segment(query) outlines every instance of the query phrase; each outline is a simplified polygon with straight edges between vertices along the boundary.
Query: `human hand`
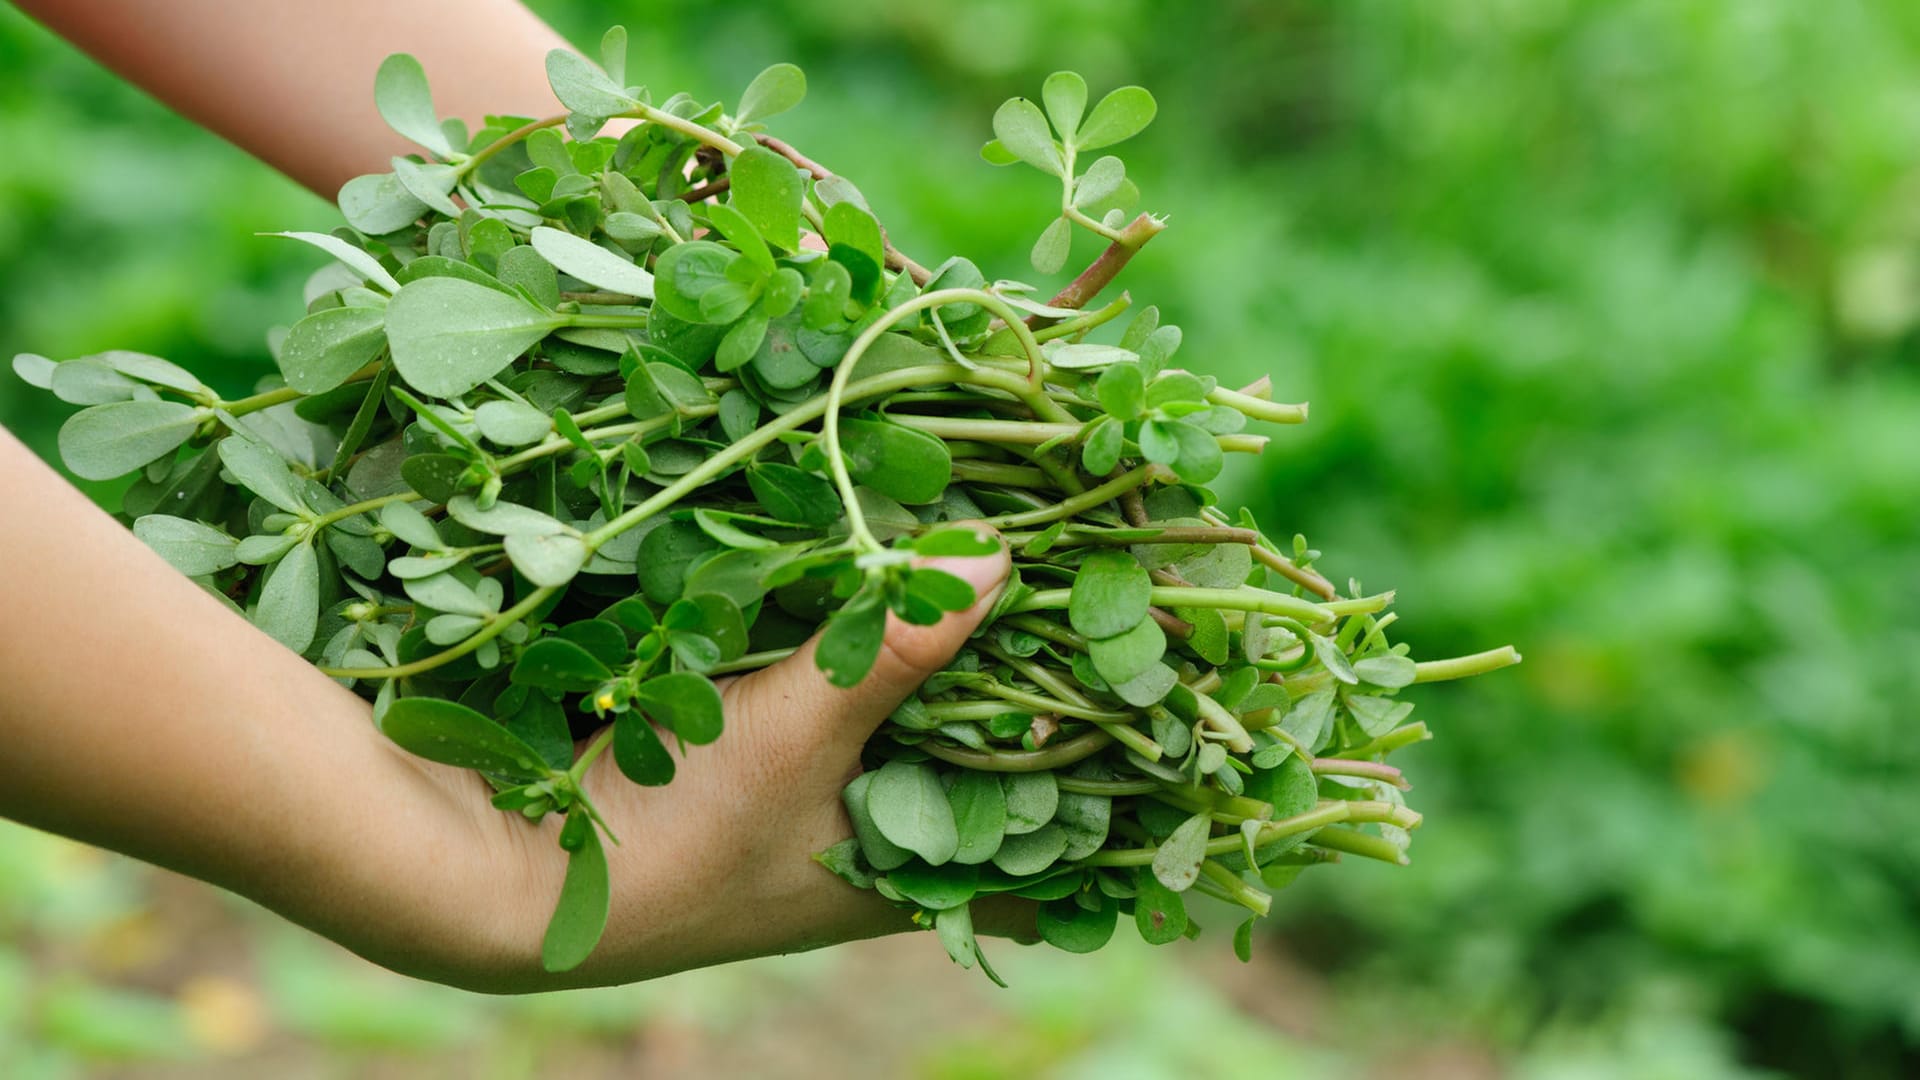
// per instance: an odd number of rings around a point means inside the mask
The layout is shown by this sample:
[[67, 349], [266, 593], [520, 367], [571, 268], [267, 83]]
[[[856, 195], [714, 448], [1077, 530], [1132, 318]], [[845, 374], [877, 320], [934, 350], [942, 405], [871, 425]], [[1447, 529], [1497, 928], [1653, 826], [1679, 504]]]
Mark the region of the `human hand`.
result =
[[[620, 845], [607, 844], [613, 905], [605, 935], [590, 958], [576, 970], [553, 975], [540, 968], [540, 943], [565, 871], [565, 855], [556, 844], [557, 815], [536, 826], [489, 806], [490, 789], [472, 772], [418, 763], [473, 814], [481, 848], [472, 855], [502, 874], [494, 932], [473, 937], [470, 956], [439, 956], [432, 976], [481, 989], [515, 991], [634, 981], [679, 970], [911, 929], [908, 917], [874, 893], [853, 889], [813, 861], [811, 855], [852, 834], [839, 792], [860, 770], [861, 748], [878, 725], [924, 681], [947, 663], [990, 608], [1006, 577], [1009, 561], [1004, 549], [992, 556], [922, 560], [968, 580], [980, 598], [972, 607], [925, 628], [890, 618], [882, 653], [868, 677], [851, 689], [834, 688], [813, 662], [812, 643], [769, 669], [720, 681], [727, 732], [712, 745], [688, 749], [666, 787], [640, 787], [621, 776], [609, 756], [597, 760], [584, 784]], [[981, 933], [1031, 936], [1031, 906], [1012, 900], [980, 906]], [[408, 966], [409, 935], [397, 934], [390, 940], [355, 945], [390, 967]]]

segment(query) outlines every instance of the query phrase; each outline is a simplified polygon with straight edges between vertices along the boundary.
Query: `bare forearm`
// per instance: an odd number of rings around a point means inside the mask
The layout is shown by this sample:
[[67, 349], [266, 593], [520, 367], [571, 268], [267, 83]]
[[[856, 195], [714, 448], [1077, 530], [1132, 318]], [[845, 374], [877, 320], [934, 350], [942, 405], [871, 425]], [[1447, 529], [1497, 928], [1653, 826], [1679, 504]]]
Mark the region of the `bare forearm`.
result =
[[544, 78], [543, 54], [564, 41], [516, 0], [336, 0], [327, 4], [289, 0], [167, 0], [18, 0], [22, 9], [161, 101], [233, 142], [328, 199], [355, 174], [388, 171], [391, 156], [416, 150], [382, 124], [372, 100], [373, 73], [387, 54], [407, 51], [420, 59], [433, 86], [440, 114], [475, 122], [488, 113], [543, 115], [557, 110]]
[[477, 868], [462, 834], [473, 818], [448, 796], [445, 775], [425, 771], [377, 736], [362, 702], [205, 595], [0, 430], [0, 539], [0, 815], [121, 851], [233, 888], [347, 943], [363, 946], [385, 927], [409, 926], [419, 945], [415, 960], [431, 972], [435, 953], [472, 948], [455, 922], [479, 913], [449, 911], [440, 926], [451, 939], [437, 943], [420, 916]]

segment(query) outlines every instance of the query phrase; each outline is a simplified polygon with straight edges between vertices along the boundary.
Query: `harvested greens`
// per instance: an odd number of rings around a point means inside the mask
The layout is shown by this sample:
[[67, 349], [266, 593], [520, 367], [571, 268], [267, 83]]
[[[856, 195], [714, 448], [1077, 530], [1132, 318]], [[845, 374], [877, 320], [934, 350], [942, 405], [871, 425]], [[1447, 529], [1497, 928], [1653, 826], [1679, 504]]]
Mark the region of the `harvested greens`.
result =
[[634, 783], [669, 783], [679, 754], [721, 737], [724, 717], [713, 677], [772, 664], [824, 625], [816, 661], [835, 685], [855, 685], [875, 663], [888, 613], [924, 625], [975, 603], [973, 587], [915, 557], [991, 553], [998, 542], [967, 522], [991, 524], [1013, 550], [1013, 578], [968, 646], [884, 724], [843, 797], [856, 835], [817, 856], [833, 873], [913, 909], [961, 965], [981, 964], [968, 903], [997, 892], [1038, 900], [1041, 937], [1070, 952], [1098, 949], [1126, 915], [1152, 943], [1194, 934], [1183, 897], [1194, 890], [1265, 914], [1270, 890], [1343, 853], [1401, 862], [1416, 815], [1386, 754], [1429, 736], [1399, 690], [1518, 662], [1512, 649], [1419, 664], [1388, 639], [1390, 595], [1336, 590], [1301, 536], [1281, 546], [1206, 490], [1228, 454], [1262, 449], [1247, 422], [1300, 423], [1306, 406], [1272, 402], [1267, 379], [1237, 391], [1174, 364], [1182, 332], [1124, 296], [1092, 303], [1163, 221], [1124, 209], [1138, 196], [1119, 157], [1092, 154], [1145, 128], [1156, 105], [1138, 86], [1113, 91], [1088, 110], [1085, 82], [1066, 72], [996, 113], [987, 161], [1028, 164], [1060, 180], [1060, 208], [1032, 250], [1037, 272], [1060, 271], [1081, 230], [1107, 244], [1081, 275], [1048, 302], [955, 256], [929, 270], [894, 248], [857, 188], [761, 130], [805, 94], [800, 70], [779, 64], [756, 77], [732, 112], [679, 93], [658, 103], [627, 81], [624, 31], [613, 30], [597, 64], [562, 50], [547, 59], [562, 116], [488, 118], [476, 132], [437, 116], [419, 63], [391, 56], [375, 84], [381, 115], [425, 151], [340, 190], [345, 229], [284, 234], [334, 257], [308, 284], [306, 315], [272, 343], [282, 379], [228, 401], [178, 365], [134, 352], [13, 361], [19, 376], [83, 408], [59, 432], [67, 466], [91, 480], [139, 472], [122, 505], [136, 535], [267, 633], [370, 698], [382, 731], [415, 754], [485, 773], [507, 813], [562, 814], [570, 864], [543, 950], [550, 970], [577, 966], [598, 942], [610, 903], [602, 826], [579, 781], [605, 749]]

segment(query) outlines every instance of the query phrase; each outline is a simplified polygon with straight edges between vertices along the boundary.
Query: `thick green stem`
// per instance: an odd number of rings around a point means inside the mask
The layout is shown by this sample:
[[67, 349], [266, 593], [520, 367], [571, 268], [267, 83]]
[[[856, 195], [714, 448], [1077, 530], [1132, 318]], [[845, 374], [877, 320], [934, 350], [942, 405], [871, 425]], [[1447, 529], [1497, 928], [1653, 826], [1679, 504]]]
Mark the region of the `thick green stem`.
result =
[[1313, 758], [1310, 763], [1311, 771], [1316, 775], [1330, 775], [1349, 776], [1375, 780], [1395, 787], [1401, 790], [1410, 790], [1411, 786], [1398, 768], [1378, 762], [1331, 757]]
[[378, 668], [319, 668], [329, 677], [352, 679], [409, 677], [436, 668], [470, 653], [531, 613], [557, 590], [553, 587], [543, 587], [536, 590], [511, 608], [492, 617], [483, 628], [470, 637], [437, 654], [404, 664]]
[[[781, 415], [718, 452], [672, 484], [586, 535], [592, 549], [665, 509], [780, 438], [827, 414], [829, 397], [822, 394]], [[1024, 392], [1024, 382], [1019, 377], [1003, 372], [969, 369], [959, 365], [940, 363], [892, 371], [847, 385], [842, 402], [862, 400], [917, 386], [959, 383], [1012, 392]]]
[[[1408, 828], [1418, 827], [1420, 816], [1405, 808], [1382, 802], [1333, 800], [1321, 803], [1314, 810], [1264, 824], [1256, 834], [1254, 841], [1257, 848], [1288, 837], [1317, 830], [1315, 844], [1328, 827], [1341, 822], [1385, 822]], [[1079, 862], [1080, 866], [1151, 866], [1157, 847], [1137, 848], [1103, 850]], [[1208, 856], [1224, 855], [1239, 849], [1244, 842], [1241, 836], [1214, 837], [1205, 845]], [[1339, 850], [1352, 850], [1335, 844], [1321, 844]], [[1364, 851], [1354, 851], [1355, 854], [1371, 854]], [[1352, 830], [1341, 830], [1365, 836]]]
[[1308, 418], [1309, 406], [1305, 403], [1292, 404], [1273, 402], [1224, 388], [1216, 388], [1207, 395], [1207, 400], [1217, 405], [1229, 406], [1243, 413], [1250, 418], [1273, 423], [1292, 424], [1304, 423]]
[[1271, 895], [1249, 885], [1242, 877], [1209, 858], [1202, 863], [1201, 870], [1204, 879], [1211, 881], [1227, 898], [1261, 916], [1269, 914], [1272, 899]]
[[1381, 837], [1354, 829], [1338, 826], [1330, 826], [1319, 831], [1309, 842], [1315, 846], [1375, 859], [1397, 865], [1407, 865], [1409, 861], [1403, 850]]
[[1016, 528], [1046, 523], [1073, 516], [1113, 500], [1125, 492], [1133, 490], [1153, 477], [1159, 467], [1152, 465], [1141, 465], [1082, 493], [1068, 498], [1048, 507], [985, 518], [986, 523], [998, 529]]
[[1024, 386], [1016, 393], [1039, 416], [1055, 415], [1065, 412], [1044, 395], [1043, 377], [1045, 364], [1038, 345], [1012, 308], [997, 296], [979, 289], [948, 289], [927, 293], [891, 310], [861, 333], [839, 363], [824, 399], [823, 439], [829, 470], [843, 501], [852, 541], [863, 551], [876, 552], [884, 549], [866, 525], [841, 448], [839, 433], [839, 414], [847, 398], [852, 377], [859, 361], [882, 334], [912, 315], [948, 304], [975, 303], [1013, 323], [1030, 362], [1030, 372]]
[[[1193, 587], [1153, 586], [1150, 593], [1150, 603], [1165, 608], [1188, 607], [1246, 611], [1293, 617], [1309, 623], [1324, 623], [1343, 615], [1382, 609], [1391, 599], [1391, 593], [1354, 600], [1336, 601], [1322, 604], [1285, 594], [1246, 587], [1235, 589], [1217, 589]], [[1071, 594], [1069, 589], [1038, 590], [1022, 599], [1009, 609], [1009, 613], [1064, 609], [1068, 606]]]
[[982, 751], [946, 746], [930, 740], [919, 745], [919, 749], [943, 761], [982, 771], [1005, 772], [1035, 772], [1059, 769], [1086, 759], [1113, 742], [1113, 736], [1103, 729], [1097, 729], [1066, 741], [1033, 751]]
[[1455, 658], [1417, 663], [1414, 681], [1418, 683], [1446, 681], [1482, 674], [1521, 663], [1523, 657], [1510, 645], [1479, 653]]
[[216, 407], [236, 417], [302, 398], [304, 394], [289, 387], [283, 387], [229, 402], [221, 402]]
[[1397, 749], [1431, 739], [1431, 734], [1425, 722], [1415, 722], [1395, 729], [1364, 744], [1342, 751], [1342, 756], [1350, 758], [1368, 758], [1386, 755]]

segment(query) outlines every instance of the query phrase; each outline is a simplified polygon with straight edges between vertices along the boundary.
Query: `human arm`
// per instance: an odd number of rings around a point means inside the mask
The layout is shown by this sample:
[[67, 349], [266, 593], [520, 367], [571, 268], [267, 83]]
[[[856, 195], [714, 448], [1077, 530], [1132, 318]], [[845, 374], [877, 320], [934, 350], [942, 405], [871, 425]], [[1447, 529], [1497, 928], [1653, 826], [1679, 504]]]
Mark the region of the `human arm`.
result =
[[[813, 667], [809, 651], [723, 686], [728, 731], [718, 742], [689, 752], [670, 786], [639, 789], [602, 759], [587, 786], [622, 844], [609, 847], [614, 907], [602, 945], [579, 971], [551, 977], [539, 968], [540, 937], [565, 870], [553, 817], [538, 826], [492, 809], [479, 775], [420, 761], [395, 748], [371, 725], [368, 705], [203, 593], [1, 431], [0, 520], [0, 747], [0, 815], [149, 860], [234, 890], [393, 969], [478, 990], [512, 991], [627, 981], [704, 965], [907, 929], [905, 918], [871, 893], [850, 888], [809, 859], [850, 832], [837, 793], [857, 771], [861, 744], [902, 698], [949, 658], [981, 617], [1007, 568], [1006, 555], [940, 562], [976, 585], [982, 603], [931, 628], [892, 624], [877, 669], [853, 690], [832, 689]], [[982, 914], [986, 932], [1018, 926], [1018, 910]]]
[[568, 43], [516, 0], [337, 0], [325, 4], [290, 0], [167, 0], [17, 0], [21, 9], [180, 113], [233, 142], [330, 201], [344, 182], [356, 175], [389, 171], [391, 156], [418, 151], [380, 120], [372, 95], [374, 73], [387, 54], [407, 51], [422, 61], [442, 115], [476, 122], [485, 114], [549, 115], [558, 109], [544, 75], [544, 55]]

